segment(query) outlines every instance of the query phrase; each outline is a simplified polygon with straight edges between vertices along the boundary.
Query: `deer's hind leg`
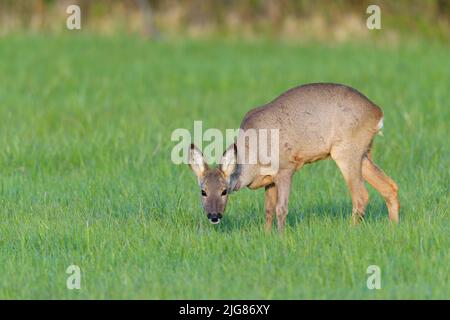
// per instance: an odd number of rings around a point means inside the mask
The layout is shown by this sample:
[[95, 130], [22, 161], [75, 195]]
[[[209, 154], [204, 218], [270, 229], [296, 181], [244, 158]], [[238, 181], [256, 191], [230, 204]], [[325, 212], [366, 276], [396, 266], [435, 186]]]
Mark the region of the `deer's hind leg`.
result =
[[363, 158], [362, 165], [362, 173], [365, 180], [371, 185], [381, 194], [385, 201], [388, 209], [389, 215], [389, 219], [394, 222], [398, 224], [399, 218], [399, 209], [400, 205], [398, 199], [398, 188], [395, 182], [389, 177], [379, 168], [373, 163], [369, 154]]
[[348, 146], [350, 147], [338, 148], [332, 148], [331, 156], [339, 168], [347, 184], [351, 194], [353, 208], [352, 211], [352, 223], [357, 225], [363, 217], [369, 199], [367, 190], [364, 184], [364, 180], [362, 174], [362, 160], [365, 152], [364, 148], [359, 149], [354, 146]]

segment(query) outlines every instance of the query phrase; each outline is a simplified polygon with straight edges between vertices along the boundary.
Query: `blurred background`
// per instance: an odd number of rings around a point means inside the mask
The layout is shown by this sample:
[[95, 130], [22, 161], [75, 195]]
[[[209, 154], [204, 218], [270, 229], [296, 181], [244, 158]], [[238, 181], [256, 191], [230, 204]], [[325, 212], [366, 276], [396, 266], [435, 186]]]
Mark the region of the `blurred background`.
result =
[[[21, 31], [55, 33], [65, 32], [66, 8], [71, 4], [78, 4], [82, 9], [82, 31], [106, 34], [125, 33], [139, 34], [146, 37], [210, 37], [214, 36], [256, 38], [261, 37], [272, 37], [302, 40], [327, 41], [338, 41], [355, 40], [369, 37], [384, 41], [395, 42], [402, 38], [408, 38], [420, 36], [439, 41], [448, 41], [450, 37], [450, 0], [402, 0], [390, 1], [368, 0], [312, 0], [217, 0], [213, 1], [203, 0], [77, 0], [0, 0], [0, 36]], [[382, 29], [386, 32], [372, 32], [366, 28], [367, 8], [370, 4], [380, 5], [382, 15]]]

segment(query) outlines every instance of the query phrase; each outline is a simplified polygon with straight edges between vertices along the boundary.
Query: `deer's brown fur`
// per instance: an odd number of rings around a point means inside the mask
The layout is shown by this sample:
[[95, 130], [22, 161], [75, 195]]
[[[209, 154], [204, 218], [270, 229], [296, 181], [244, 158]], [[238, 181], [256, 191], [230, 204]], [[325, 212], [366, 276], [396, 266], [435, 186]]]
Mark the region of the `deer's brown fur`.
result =
[[[353, 205], [352, 221], [357, 224], [364, 214], [368, 199], [368, 194], [364, 184], [364, 179], [375, 188], [384, 198], [388, 208], [390, 221], [398, 222], [399, 203], [397, 195], [398, 188], [394, 181], [373, 163], [370, 156], [370, 150], [375, 134], [381, 129], [383, 121], [383, 111], [358, 91], [345, 85], [321, 83], [300, 86], [286, 92], [271, 102], [248, 112], [241, 123], [241, 129], [279, 129], [279, 165], [277, 171], [261, 174], [262, 164], [247, 164], [242, 157], [242, 153], [235, 150], [244, 150], [248, 153], [258, 152], [238, 138], [238, 146], [228, 150], [224, 156], [236, 158], [238, 165], [229, 167], [224, 179], [232, 192], [247, 186], [252, 189], [265, 187], [266, 229], [270, 231], [274, 215], [276, 215], [278, 230], [283, 231], [288, 210], [288, 202], [293, 174], [307, 164], [330, 157], [336, 162], [349, 188]], [[202, 178], [198, 174], [200, 183]]]

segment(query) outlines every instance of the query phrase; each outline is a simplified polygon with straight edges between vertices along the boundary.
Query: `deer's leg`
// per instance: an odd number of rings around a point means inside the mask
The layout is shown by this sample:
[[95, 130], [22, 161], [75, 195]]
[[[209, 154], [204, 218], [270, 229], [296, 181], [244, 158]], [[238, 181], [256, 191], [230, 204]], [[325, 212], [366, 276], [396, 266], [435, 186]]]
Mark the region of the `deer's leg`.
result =
[[362, 152], [360, 156], [355, 150], [338, 150], [331, 153], [331, 155], [337, 164], [349, 188], [351, 195], [353, 207], [352, 212], [352, 220], [353, 224], [358, 224], [363, 217], [368, 200], [368, 193], [365, 187], [362, 172]]
[[379, 168], [373, 163], [369, 156], [363, 158], [362, 165], [362, 173], [365, 180], [371, 185], [381, 194], [385, 201], [388, 209], [389, 215], [389, 219], [394, 222], [398, 224], [399, 218], [399, 209], [400, 205], [398, 199], [398, 188], [395, 182], [389, 177]]
[[265, 210], [266, 218], [265, 231], [268, 232], [272, 229], [272, 223], [275, 212], [275, 210], [277, 202], [277, 187], [273, 183], [265, 187]]
[[278, 231], [282, 233], [284, 230], [286, 218], [288, 211], [288, 201], [290, 193], [291, 186], [291, 182], [293, 171], [286, 169], [280, 171], [274, 179], [277, 190], [277, 201], [275, 209], [277, 218]]

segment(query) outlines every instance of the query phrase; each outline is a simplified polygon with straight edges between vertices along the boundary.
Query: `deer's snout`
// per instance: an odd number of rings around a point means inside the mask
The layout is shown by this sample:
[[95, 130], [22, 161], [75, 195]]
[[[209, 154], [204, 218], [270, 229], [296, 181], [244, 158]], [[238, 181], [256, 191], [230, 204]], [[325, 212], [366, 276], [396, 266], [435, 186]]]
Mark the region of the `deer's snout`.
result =
[[218, 213], [208, 213], [207, 217], [212, 224], [217, 224], [221, 221], [222, 217], [222, 214]]

